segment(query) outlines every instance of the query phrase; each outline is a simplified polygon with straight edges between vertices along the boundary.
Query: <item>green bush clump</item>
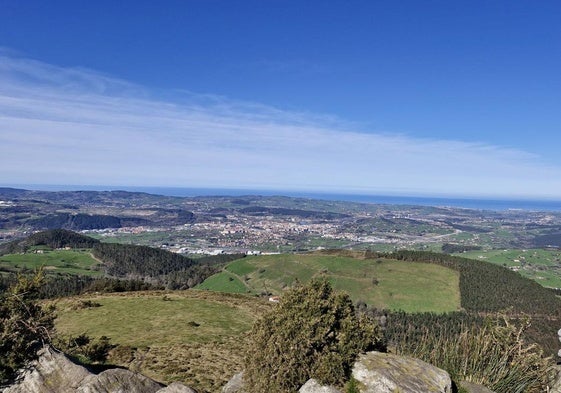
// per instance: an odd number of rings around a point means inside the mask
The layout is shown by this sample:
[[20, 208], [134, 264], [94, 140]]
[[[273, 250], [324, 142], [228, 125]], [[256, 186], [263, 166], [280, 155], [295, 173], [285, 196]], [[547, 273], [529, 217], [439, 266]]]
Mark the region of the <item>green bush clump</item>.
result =
[[110, 343], [110, 338], [106, 336], [102, 336], [98, 338], [94, 339], [84, 333], [75, 337], [71, 336], [66, 338], [58, 337], [55, 343], [59, 350], [60, 350], [74, 358], [81, 363], [85, 364], [104, 363], [107, 359], [110, 350], [116, 346]]
[[50, 334], [53, 330], [54, 309], [41, 306], [38, 301], [40, 289], [43, 283], [43, 274], [40, 270], [32, 277], [20, 276], [17, 281], [4, 293], [0, 295], [0, 386], [7, 384], [15, 378], [17, 370], [36, 357], [39, 348], [50, 341]]
[[345, 393], [360, 393], [359, 385], [358, 384], [357, 380], [353, 377], [351, 375], [351, 377], [347, 383], [345, 389], [346, 387]]
[[250, 334], [250, 347], [245, 358], [245, 366], [244, 381], [248, 392], [284, 393], [297, 391], [308, 379], [315, 378], [321, 383], [342, 387], [349, 378], [354, 361], [360, 352], [382, 346], [378, 326], [370, 320], [357, 317], [353, 304], [348, 295], [335, 292], [327, 280], [312, 280], [308, 285], [289, 290], [283, 295], [280, 304], [256, 322]]

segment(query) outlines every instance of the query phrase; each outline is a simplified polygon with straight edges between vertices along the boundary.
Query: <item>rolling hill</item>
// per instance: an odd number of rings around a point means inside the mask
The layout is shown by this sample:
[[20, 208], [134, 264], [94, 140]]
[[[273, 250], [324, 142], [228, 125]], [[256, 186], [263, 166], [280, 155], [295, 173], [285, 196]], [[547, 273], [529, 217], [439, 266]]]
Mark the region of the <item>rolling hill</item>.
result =
[[316, 276], [325, 276], [336, 289], [347, 292], [355, 302], [360, 300], [378, 308], [418, 312], [427, 311], [438, 312], [457, 311], [460, 307], [459, 276], [458, 272], [446, 267], [425, 263], [416, 264], [384, 258], [373, 260], [331, 255], [288, 254], [249, 257], [232, 262], [221, 272], [208, 278], [196, 288], [224, 292], [282, 295], [283, 289], [291, 287], [296, 281], [305, 282]]
[[[328, 250], [320, 253], [300, 255], [295, 254], [255, 257], [230, 263], [219, 273], [204, 281], [198, 288], [219, 291], [261, 293], [282, 293], [282, 289], [296, 280], [305, 281], [314, 276], [325, 275], [337, 289], [347, 291], [355, 301], [360, 300], [368, 304], [371, 309], [403, 310], [416, 315], [425, 312], [423, 316], [400, 318], [400, 329], [416, 329], [421, 323], [434, 324], [435, 319], [461, 321], [465, 316], [474, 317], [481, 322], [485, 317], [500, 313], [523, 323], [527, 319], [532, 321], [526, 332], [528, 340], [538, 343], [549, 354], [557, 353], [558, 343], [556, 333], [561, 317], [561, 299], [552, 291], [523, 276], [504, 267], [490, 263], [437, 253], [414, 251], [400, 251], [392, 253], [356, 252], [337, 250]], [[449, 312], [459, 310], [455, 315], [438, 313]]]
[[[213, 391], [238, 370], [245, 343], [245, 334], [262, 311], [274, 306], [265, 298], [270, 294], [282, 295], [284, 289], [319, 276], [326, 277], [336, 289], [347, 292], [362, 310], [376, 317], [387, 317], [386, 335], [388, 340], [411, 339], [424, 329], [458, 332], [467, 324], [480, 326], [486, 317], [502, 313], [515, 322], [529, 318], [532, 323], [526, 337], [531, 341], [538, 343], [550, 354], [558, 352], [556, 332], [561, 318], [561, 301], [554, 292], [502, 266], [444, 254], [413, 251], [382, 253], [367, 251], [327, 250], [310, 254], [285, 254], [245, 257], [226, 255], [195, 260], [161, 250], [137, 246], [101, 243], [86, 237], [77, 237], [71, 232], [57, 230], [38, 233], [25, 240], [7, 244], [7, 249], [26, 253], [1, 256], [11, 268], [29, 263], [51, 266], [50, 271], [66, 271], [65, 281], [79, 274], [88, 280], [114, 280], [109, 284], [126, 283], [124, 279], [132, 277], [149, 282], [157, 278], [173, 285], [191, 287], [189, 280], [201, 290], [159, 292], [153, 291], [128, 292], [115, 294], [93, 294], [57, 300], [57, 329], [63, 337], [85, 333], [94, 337], [109, 336], [117, 347], [111, 354], [110, 362], [141, 371], [160, 381], [180, 380], [198, 387], [202, 391]], [[94, 253], [102, 262], [98, 270], [93, 268], [88, 252]], [[84, 277], [84, 272], [71, 270], [80, 266], [86, 273], [107, 274], [114, 277]], [[80, 247], [91, 246], [81, 254], [76, 250], [52, 250], [61, 247]], [[147, 289], [135, 284], [119, 290]], [[44, 254], [33, 254], [38, 250], [43, 250]], [[54, 288], [53, 281], [48, 286]]]
[[173, 291], [149, 291], [112, 294], [92, 294], [55, 300], [58, 316], [55, 328], [65, 337], [86, 333], [92, 337], [109, 336], [117, 348], [112, 351], [109, 361], [144, 373], [160, 381], [180, 380], [206, 392], [217, 391], [231, 375], [240, 370], [246, 335], [255, 319], [264, 311], [275, 306], [260, 293], [282, 294], [282, 289], [317, 276], [325, 276], [336, 289], [347, 291], [355, 302], [362, 301], [362, 309], [378, 317], [387, 317], [386, 338], [388, 342], [414, 338], [425, 329], [436, 332], [442, 330], [457, 335], [464, 326], [482, 326], [486, 317], [502, 311], [514, 321], [530, 318], [533, 324], [527, 332], [527, 339], [540, 344], [549, 353], [556, 352], [558, 345], [556, 336], [561, 300], [551, 291], [501, 266], [442, 254], [419, 252], [401, 252], [386, 254], [335, 250], [314, 254], [291, 254], [249, 257], [232, 261], [219, 273], [206, 280], [198, 287], [205, 290]]

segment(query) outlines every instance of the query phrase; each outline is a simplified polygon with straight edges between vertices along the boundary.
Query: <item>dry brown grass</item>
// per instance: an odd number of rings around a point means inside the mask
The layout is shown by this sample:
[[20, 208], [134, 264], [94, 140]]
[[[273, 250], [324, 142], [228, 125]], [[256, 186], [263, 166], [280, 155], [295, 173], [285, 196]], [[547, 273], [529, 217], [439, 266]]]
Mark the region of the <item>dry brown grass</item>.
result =
[[157, 346], [134, 349], [127, 347], [118, 348], [110, 354], [109, 361], [142, 373], [156, 380], [166, 383], [177, 381], [184, 383], [196, 389], [200, 392], [218, 392], [234, 374], [242, 371], [242, 360], [246, 345], [246, 340], [245, 336], [228, 338], [222, 342], [202, 343], [190, 345], [179, 345], [172, 348], [165, 346]]

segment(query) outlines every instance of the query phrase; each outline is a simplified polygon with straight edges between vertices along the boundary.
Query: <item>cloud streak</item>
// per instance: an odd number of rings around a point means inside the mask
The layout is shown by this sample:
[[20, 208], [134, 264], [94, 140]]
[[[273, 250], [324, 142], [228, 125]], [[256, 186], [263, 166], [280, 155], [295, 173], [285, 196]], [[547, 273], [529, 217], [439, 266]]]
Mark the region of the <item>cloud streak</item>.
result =
[[174, 92], [154, 93], [143, 87], [81, 68], [62, 68], [0, 52], [0, 182], [7, 184], [49, 184], [207, 187], [381, 193], [459, 195], [469, 196], [561, 197], [561, 168], [546, 165], [537, 157], [522, 151], [495, 146], [448, 140], [417, 139], [389, 133], [376, 133], [333, 118], [284, 111], [257, 104], [242, 103], [220, 97]]

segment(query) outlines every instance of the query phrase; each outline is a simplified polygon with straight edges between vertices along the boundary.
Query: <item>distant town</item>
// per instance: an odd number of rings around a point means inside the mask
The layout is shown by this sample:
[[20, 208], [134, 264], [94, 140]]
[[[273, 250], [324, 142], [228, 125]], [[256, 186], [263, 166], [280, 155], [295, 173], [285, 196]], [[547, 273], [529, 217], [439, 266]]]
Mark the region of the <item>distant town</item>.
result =
[[173, 197], [122, 191], [105, 192], [83, 191], [49, 192], [0, 188], [0, 243], [37, 231], [60, 227], [85, 233], [105, 241], [150, 245], [186, 254], [303, 252], [325, 248], [368, 249], [384, 251], [411, 249], [440, 251], [445, 244], [455, 245], [454, 250], [468, 250], [474, 247], [485, 249], [549, 247], [554, 248], [561, 246], [561, 212], [535, 212], [520, 210], [491, 211], [459, 208], [376, 204], [268, 196]]

